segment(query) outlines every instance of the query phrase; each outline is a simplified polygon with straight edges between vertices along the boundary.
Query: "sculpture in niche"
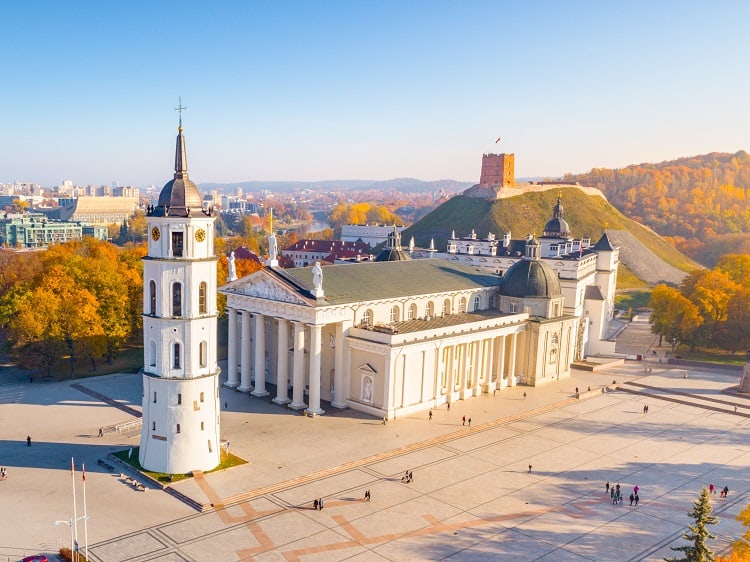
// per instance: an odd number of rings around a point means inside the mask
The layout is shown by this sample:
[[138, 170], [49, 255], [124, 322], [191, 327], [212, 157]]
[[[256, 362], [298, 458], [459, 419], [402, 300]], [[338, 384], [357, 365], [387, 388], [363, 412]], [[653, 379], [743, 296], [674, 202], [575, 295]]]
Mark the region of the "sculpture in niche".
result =
[[363, 380], [362, 401], [370, 403], [372, 402], [373, 386], [372, 377], [365, 377]]

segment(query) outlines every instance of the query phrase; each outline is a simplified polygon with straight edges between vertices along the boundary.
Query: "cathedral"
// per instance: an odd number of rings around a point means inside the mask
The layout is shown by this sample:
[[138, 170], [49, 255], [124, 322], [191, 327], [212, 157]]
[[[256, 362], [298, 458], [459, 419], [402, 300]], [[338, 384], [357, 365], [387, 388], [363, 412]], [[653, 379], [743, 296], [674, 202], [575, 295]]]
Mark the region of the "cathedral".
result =
[[[414, 259], [400, 245], [400, 233], [394, 229], [384, 250], [373, 262], [333, 266], [280, 269], [273, 254], [264, 269], [220, 287], [219, 292], [227, 296], [229, 327], [227, 386], [259, 396], [268, 395], [271, 384], [275, 389], [274, 402], [315, 415], [324, 414], [323, 401], [335, 408], [350, 408], [388, 419], [518, 385], [538, 386], [570, 376], [571, 364], [585, 353], [582, 341], [595, 321], [590, 314], [575, 314], [588, 298], [596, 301], [595, 289], [574, 282], [581, 304], [567, 305], [560, 274], [541, 257], [545, 243], [530, 235], [524, 242], [522, 256], [515, 255], [502, 276], [478, 264], [438, 258]], [[609, 247], [599, 265], [609, 267], [607, 276], [596, 278], [599, 252], [587, 248], [585, 282], [613, 280], [616, 273], [616, 249]], [[609, 313], [605, 305], [594, 311], [597, 322], [606, 325]], [[556, 233], [545, 231], [547, 238]]]

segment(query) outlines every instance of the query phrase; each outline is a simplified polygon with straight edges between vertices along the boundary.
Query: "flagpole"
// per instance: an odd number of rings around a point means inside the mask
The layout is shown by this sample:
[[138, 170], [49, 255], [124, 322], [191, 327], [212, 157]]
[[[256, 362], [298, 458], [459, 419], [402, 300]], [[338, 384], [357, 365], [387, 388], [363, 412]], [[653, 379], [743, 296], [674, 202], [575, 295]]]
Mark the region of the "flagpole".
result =
[[87, 524], [88, 516], [87, 518], [86, 497], [86, 484], [85, 463], [82, 463], [82, 473], [83, 489], [84, 523], [84, 548], [85, 558], [88, 562], [88, 545]]
[[73, 549], [71, 556], [74, 562], [77, 560], [76, 548], [75, 547], [77, 543], [77, 520], [76, 501], [75, 484], [74, 471], [75, 473], [74, 464], [74, 459], [75, 458], [71, 457], [71, 476], [73, 496], [73, 523], [71, 533], [74, 538]]

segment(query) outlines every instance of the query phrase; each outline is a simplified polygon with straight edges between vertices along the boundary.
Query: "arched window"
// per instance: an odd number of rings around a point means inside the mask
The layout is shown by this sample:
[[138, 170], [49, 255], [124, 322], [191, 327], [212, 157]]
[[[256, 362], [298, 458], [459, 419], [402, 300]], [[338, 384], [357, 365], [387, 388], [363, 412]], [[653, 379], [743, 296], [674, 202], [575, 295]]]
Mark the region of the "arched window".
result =
[[371, 326], [373, 321], [373, 313], [371, 309], [368, 309], [364, 311], [362, 318], [362, 324], [369, 326]]
[[408, 320], [414, 320], [417, 315], [417, 306], [416, 304], [412, 304], [408, 307], [407, 316]]
[[153, 316], [156, 315], [156, 285], [155, 281], [151, 280], [149, 284], [149, 299], [150, 305], [149, 310], [149, 314]]
[[207, 283], [202, 281], [199, 285], [199, 314], [207, 314]]
[[429, 318], [435, 317], [434, 316], [434, 303], [431, 301], [429, 301], [426, 307], [425, 316]]
[[178, 317], [182, 316], [182, 286], [180, 282], [175, 282], [172, 287], [172, 317]]
[[463, 296], [459, 299], [458, 308], [458, 313], [465, 313], [466, 311], [466, 300]]
[[181, 429], [180, 424], [176, 424], [176, 433], [180, 433], [181, 431]]
[[474, 299], [473, 311], [481, 310], [480, 309], [481, 300], [479, 295], [476, 295]]
[[152, 430], [155, 431], [156, 429], [156, 422], [154, 422], [156, 421], [152, 422]]
[[203, 423], [202, 421], [200, 427], [202, 431], [205, 429], [204, 425], [204, 421]]
[[391, 309], [390, 314], [390, 323], [395, 323], [399, 321], [399, 307], [394, 305]]
[[204, 392], [201, 392], [200, 395], [200, 402], [203, 403], [205, 399], [204, 396]]
[[445, 299], [443, 303], [442, 310], [442, 316], [446, 316], [451, 314], [451, 304], [450, 299]]
[[173, 369], [180, 369], [181, 361], [180, 355], [181, 349], [180, 343], [173, 343]]
[[156, 343], [154, 340], [150, 340], [149, 343], [149, 366], [151, 367], [155, 367], [156, 365]]
[[182, 401], [182, 398], [181, 393], [178, 393], [177, 398], [177, 404], [180, 405], [181, 405]]
[[201, 341], [199, 348], [199, 359], [200, 367], [207, 367], [207, 341]]

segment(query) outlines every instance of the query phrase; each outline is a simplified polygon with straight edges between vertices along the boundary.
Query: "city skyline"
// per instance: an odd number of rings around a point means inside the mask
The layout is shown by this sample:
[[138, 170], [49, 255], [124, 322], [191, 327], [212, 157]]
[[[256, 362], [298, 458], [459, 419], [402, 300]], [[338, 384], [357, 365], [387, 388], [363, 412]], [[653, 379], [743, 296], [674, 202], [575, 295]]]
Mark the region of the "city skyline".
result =
[[33, 181], [49, 187], [70, 178], [77, 184], [161, 185], [172, 175], [163, 165], [176, 137], [178, 96], [182, 98], [191, 177], [197, 182], [382, 180], [399, 177], [477, 181], [483, 152], [515, 152], [517, 177], [554, 176], [713, 152], [747, 149], [745, 131], [750, 124], [742, 96], [750, 81], [743, 63], [749, 42], [742, 27], [750, 15], [750, 5], [728, 1], [711, 4], [671, 1], [656, 3], [533, 2], [520, 5], [502, 2], [324, 3], [179, 3], [18, 3], [2, 6], [7, 50], [2, 64], [9, 82], [1, 91], [0, 183]]

